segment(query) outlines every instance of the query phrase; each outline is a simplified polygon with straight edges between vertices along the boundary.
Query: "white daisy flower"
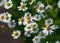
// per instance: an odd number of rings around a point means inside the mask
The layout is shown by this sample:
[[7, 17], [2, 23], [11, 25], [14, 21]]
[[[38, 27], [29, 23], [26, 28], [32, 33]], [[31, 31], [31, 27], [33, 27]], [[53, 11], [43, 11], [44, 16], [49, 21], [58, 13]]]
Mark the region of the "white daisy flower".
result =
[[59, 0], [57, 5], [58, 7], [59, 9], [60, 7], [60, 0]]
[[20, 10], [25, 11], [29, 8], [26, 7], [27, 3], [25, 3], [21, 2], [19, 7], [18, 8], [19, 12]]
[[24, 24], [25, 25], [29, 24], [33, 22], [35, 22], [31, 19], [25, 19]]
[[16, 24], [15, 20], [11, 20], [8, 22], [8, 26], [11, 28], [13, 28], [17, 25]]
[[25, 12], [24, 19], [32, 19], [31, 16], [31, 15], [28, 11], [26, 14]]
[[8, 9], [12, 7], [13, 5], [11, 0], [10, 0], [6, 2], [4, 6], [5, 9]]
[[3, 6], [5, 4], [6, 0], [0, 0], [0, 6]]
[[29, 24], [28, 23], [24, 29], [26, 31], [31, 31], [31, 25]]
[[36, 36], [32, 39], [33, 43], [39, 43], [40, 42], [40, 38], [37, 36]]
[[28, 37], [31, 37], [31, 31], [25, 31], [24, 35]]
[[44, 8], [44, 4], [40, 2], [38, 2], [36, 7], [36, 11], [39, 13], [43, 13], [45, 11]]
[[24, 25], [26, 25], [31, 23], [32, 21], [33, 23], [33, 20], [30, 13], [29, 12], [25, 13], [24, 18], [23, 26]]
[[5, 22], [3, 21], [4, 19], [4, 14], [2, 12], [0, 15], [0, 21]]
[[39, 27], [38, 26], [36, 22], [32, 22], [34, 23], [31, 23], [31, 26], [35, 28]]
[[45, 25], [52, 25], [54, 21], [52, 20], [54, 19], [50, 18], [46, 20], [45, 21]]
[[57, 40], [55, 43], [60, 43], [60, 41]]
[[29, 4], [31, 5], [37, 0], [31, 0]]
[[50, 27], [52, 26], [46, 26], [46, 27], [42, 29], [44, 29], [43, 32], [47, 35], [54, 33], [53, 32], [53, 28]]
[[37, 21], [39, 21], [41, 19], [40, 15], [36, 15], [38, 14], [34, 15], [33, 19]]
[[21, 0], [21, 2], [27, 2], [29, 0]]
[[35, 34], [36, 33], [38, 32], [39, 28], [36, 28], [32, 27], [31, 29], [31, 33]]
[[6, 12], [4, 16], [4, 22], [7, 23], [11, 20], [11, 16], [12, 16], [10, 13]]
[[14, 38], [12, 39], [18, 39], [21, 34], [21, 31], [17, 30], [15, 32], [14, 30], [11, 36]]
[[45, 9], [48, 11], [52, 11], [53, 7], [51, 5], [47, 5]]
[[43, 32], [39, 32], [38, 35], [40, 38], [46, 38], [47, 35]]
[[23, 24], [24, 26], [24, 17], [20, 18], [19, 19], [18, 25], [22, 25]]

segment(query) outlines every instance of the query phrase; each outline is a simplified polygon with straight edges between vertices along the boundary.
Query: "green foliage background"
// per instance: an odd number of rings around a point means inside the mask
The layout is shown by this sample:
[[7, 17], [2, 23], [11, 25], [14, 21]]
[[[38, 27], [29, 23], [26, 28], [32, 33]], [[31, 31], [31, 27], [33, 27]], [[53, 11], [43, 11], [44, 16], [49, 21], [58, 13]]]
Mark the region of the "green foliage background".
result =
[[[38, 12], [34, 12], [37, 11], [32, 7], [35, 6], [38, 1], [42, 1], [40, 2], [44, 3], [45, 7], [48, 3], [49, 4], [53, 6], [53, 11], [52, 12], [48, 12], [47, 15], [50, 15], [48, 16], [54, 18], [55, 22], [53, 23], [56, 24], [60, 26], [60, 13], [59, 15], [60, 11], [60, 8], [57, 7], [58, 0], [37, 0], [34, 4], [30, 5], [29, 6], [29, 2], [27, 2], [28, 4], [27, 5], [29, 9], [25, 12], [27, 12], [29, 11], [29, 12], [33, 14], [31, 15], [34, 15]], [[12, 15], [12, 18], [16, 20], [17, 24], [18, 22], [18, 18], [22, 17], [23, 15], [24, 17], [24, 13], [26, 13], [22, 11], [18, 11], [17, 7], [20, 5], [21, 0], [12, 0], [14, 6], [10, 9], [5, 11], [9, 11]], [[41, 39], [41, 43], [46, 43], [44, 42], [49, 41], [49, 43], [53, 43], [58, 40], [60, 40], [60, 28], [56, 30], [55, 30], [53, 34], [52, 35], [48, 35], [46, 39]], [[19, 38], [19, 40], [27, 41], [25, 42], [28, 43], [32, 43], [32, 40], [34, 36], [34, 35], [33, 33], [32, 37], [28, 38], [23, 35], [24, 31], [24, 27], [26, 27], [22, 25], [22, 26], [17, 25], [15, 29], [16, 31], [17, 29], [22, 31], [22, 37]], [[43, 19], [42, 20], [38, 22], [36, 21], [38, 23], [40, 30], [42, 30], [41, 27], [45, 25], [44, 24]], [[45, 11], [44, 16], [46, 13]], [[42, 22], [42, 26], [41, 24]], [[30, 1], [31, 0], [29, 0], [29, 1]], [[10, 29], [10, 31], [11, 31], [11, 30]], [[36, 35], [37, 35], [37, 34], [36, 33]]]

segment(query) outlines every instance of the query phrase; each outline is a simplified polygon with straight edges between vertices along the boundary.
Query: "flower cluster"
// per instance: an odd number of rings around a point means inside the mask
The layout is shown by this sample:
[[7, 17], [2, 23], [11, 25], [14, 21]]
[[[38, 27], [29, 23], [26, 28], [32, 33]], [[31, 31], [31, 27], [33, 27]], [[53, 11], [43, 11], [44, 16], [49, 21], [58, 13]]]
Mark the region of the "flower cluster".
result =
[[[34, 33], [34, 34], [38, 32], [39, 29], [37, 23], [35, 21], [39, 21], [41, 18], [39, 15], [34, 15], [34, 17], [32, 17], [30, 13], [25, 13], [24, 17], [21, 18], [19, 18], [19, 22], [18, 23], [19, 25], [22, 25], [22, 24], [25, 25], [24, 31], [26, 32], [23, 34], [28, 37], [31, 36], [31, 33]], [[34, 20], [36, 20], [34, 21]]]
[[[47, 12], [51, 12], [53, 10], [53, 6], [49, 4], [45, 6], [42, 2], [38, 1], [36, 5], [33, 6], [33, 9], [36, 10], [37, 13], [33, 15], [31, 15], [33, 14], [28, 11], [27, 13], [27, 11], [29, 8], [27, 5], [28, 0], [21, 0], [21, 1], [18, 7], [17, 8], [19, 12], [22, 11], [24, 12], [24, 16], [23, 16], [20, 18], [18, 18], [18, 25], [21, 26], [19, 25], [24, 25], [25, 26], [24, 29], [24, 36], [28, 37], [32, 37], [31, 33], [32, 34], [39, 34], [32, 39], [33, 43], [39, 43], [40, 41], [40, 39], [45, 38], [46, 38], [46, 36], [53, 33], [54, 31], [55, 30], [59, 28], [59, 26], [55, 24], [54, 23], [54, 19], [53, 18], [49, 18], [49, 15], [47, 15]], [[14, 28], [16, 25], [16, 21], [14, 19], [13, 21], [11, 17], [13, 16], [9, 13], [7, 12], [5, 13], [0, 14], [0, 21], [7, 23], [9, 24], [7, 25], [11, 28]], [[22, 32], [20, 30], [16, 30], [14, 31], [13, 32], [11, 36], [14, 38], [12, 39], [18, 39], [19, 37], [19, 35], [20, 37]], [[5, 9], [10, 9], [13, 5], [12, 1], [10, 0], [6, 2], [4, 6]], [[43, 21], [41, 22], [44, 22], [44, 26], [42, 28], [41, 26], [42, 30], [43, 31], [41, 31], [37, 22], [40, 22], [43, 18]], [[32, 0], [28, 3], [31, 5], [35, 2], [36, 2], [36, 0]], [[44, 15], [44, 12], [46, 12], [46, 15]], [[59, 5], [60, 1], [59, 3], [58, 1], [58, 7]], [[42, 23], [41, 23], [41, 24], [42, 24]]]
[[12, 15], [10, 13], [6, 12], [2, 13], [0, 15], [0, 21], [6, 23], [7, 23], [10, 28], [14, 28], [16, 25], [15, 20], [13, 20], [11, 19]]

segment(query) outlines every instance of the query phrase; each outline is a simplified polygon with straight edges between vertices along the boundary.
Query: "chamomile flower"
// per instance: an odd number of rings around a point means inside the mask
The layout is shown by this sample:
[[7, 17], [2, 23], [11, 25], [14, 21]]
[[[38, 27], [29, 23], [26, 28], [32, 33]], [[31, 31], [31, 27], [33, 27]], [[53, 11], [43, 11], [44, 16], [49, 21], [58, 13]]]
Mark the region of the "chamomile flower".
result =
[[45, 11], [44, 8], [44, 4], [40, 2], [38, 2], [36, 7], [36, 11], [39, 13], [43, 13]]
[[39, 28], [36, 28], [32, 27], [31, 29], [31, 33], [35, 34], [36, 33], [38, 32]]
[[11, 36], [14, 38], [12, 39], [18, 39], [21, 34], [21, 31], [17, 30], [15, 32], [14, 30]]
[[38, 35], [40, 38], [46, 38], [47, 35], [43, 32], [39, 32]]
[[35, 22], [31, 19], [25, 19], [24, 24], [25, 25], [29, 24], [33, 22]]
[[2, 12], [0, 15], [0, 21], [5, 22], [3, 21], [4, 19], [4, 14]]
[[15, 20], [11, 20], [8, 22], [8, 26], [11, 28], [13, 28], [17, 25], [16, 24]]
[[33, 43], [39, 43], [40, 42], [40, 38], [37, 36], [36, 36], [32, 39]]
[[25, 31], [24, 35], [28, 37], [31, 37], [31, 31]]
[[31, 25], [32, 27], [37, 28], [38, 26], [36, 22], [32, 22]]
[[24, 17], [20, 18], [19, 19], [18, 25], [22, 25], [23, 24], [24, 26]]
[[31, 31], [31, 25], [29, 24], [28, 23], [24, 29], [26, 31]]
[[12, 7], [13, 5], [11, 0], [10, 0], [6, 2], [4, 6], [5, 9], [8, 9]]
[[11, 16], [13, 16], [9, 13], [7, 11], [4, 16], [4, 22], [6, 23], [10, 22], [8, 21], [11, 20]]
[[37, 0], [31, 0], [29, 4], [31, 5]]
[[45, 25], [52, 25], [54, 21], [52, 20], [54, 19], [50, 18], [46, 20], [45, 21]]
[[24, 19], [32, 19], [31, 16], [31, 15], [28, 11], [26, 14], [25, 12]]
[[37, 21], [39, 21], [41, 19], [40, 15], [36, 15], [38, 14], [34, 15], [33, 19]]
[[5, 4], [6, 0], [0, 0], [0, 6], [3, 6]]
[[18, 8], [19, 12], [20, 10], [25, 11], [29, 8], [26, 7], [27, 3], [25, 3], [21, 2], [19, 7]]
[[53, 32], [53, 28], [50, 27], [52, 26], [47, 25], [44, 29], [43, 27], [44, 30], [43, 31], [46, 35], [54, 33]]
[[59, 9], [60, 7], [60, 0], [59, 0], [57, 5], [58, 7]]
[[53, 7], [51, 5], [47, 5], [45, 9], [48, 11], [52, 11]]

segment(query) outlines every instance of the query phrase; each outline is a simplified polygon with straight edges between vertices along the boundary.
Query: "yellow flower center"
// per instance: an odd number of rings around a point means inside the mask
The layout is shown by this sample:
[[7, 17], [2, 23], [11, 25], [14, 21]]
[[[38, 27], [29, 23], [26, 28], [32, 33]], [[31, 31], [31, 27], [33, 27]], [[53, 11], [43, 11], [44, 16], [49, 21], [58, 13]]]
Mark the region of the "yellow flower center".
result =
[[29, 14], [28, 14], [24, 17], [26, 17], [26, 19], [30, 19]]
[[4, 17], [5, 16], [0, 16], [0, 19], [3, 19]]
[[44, 33], [42, 31], [40, 35], [43, 36], [44, 36]]
[[27, 34], [30, 34], [30, 31], [27, 31]]
[[26, 22], [29, 23], [32, 21], [29, 19], [27, 19]]
[[35, 42], [38, 42], [38, 38], [35, 38]]
[[50, 23], [51, 22], [48, 18], [47, 22]]
[[24, 20], [24, 18], [21, 18], [20, 21], [23, 22]]
[[18, 32], [16, 32], [12, 33], [16, 36], [18, 35]]
[[30, 19], [30, 17], [28, 16], [26, 16], [26, 19]]
[[30, 29], [32, 27], [28, 26], [27, 29]]
[[46, 30], [50, 30], [50, 26], [46, 26], [46, 28], [45, 26]]
[[33, 26], [32, 31], [36, 31], [36, 30]]
[[35, 18], [38, 19], [39, 17], [40, 16], [36, 15]]
[[25, 6], [24, 4], [21, 4], [20, 7], [21, 8], [23, 9]]
[[5, 5], [10, 6], [10, 3], [8, 2], [5, 3], [7, 4]]
[[7, 20], [9, 19], [8, 15], [7, 14], [6, 16], [3, 17]]
[[38, 6], [38, 9], [41, 10], [42, 10], [42, 6]]
[[37, 24], [33, 24], [32, 27], [35, 27], [36, 25]]

